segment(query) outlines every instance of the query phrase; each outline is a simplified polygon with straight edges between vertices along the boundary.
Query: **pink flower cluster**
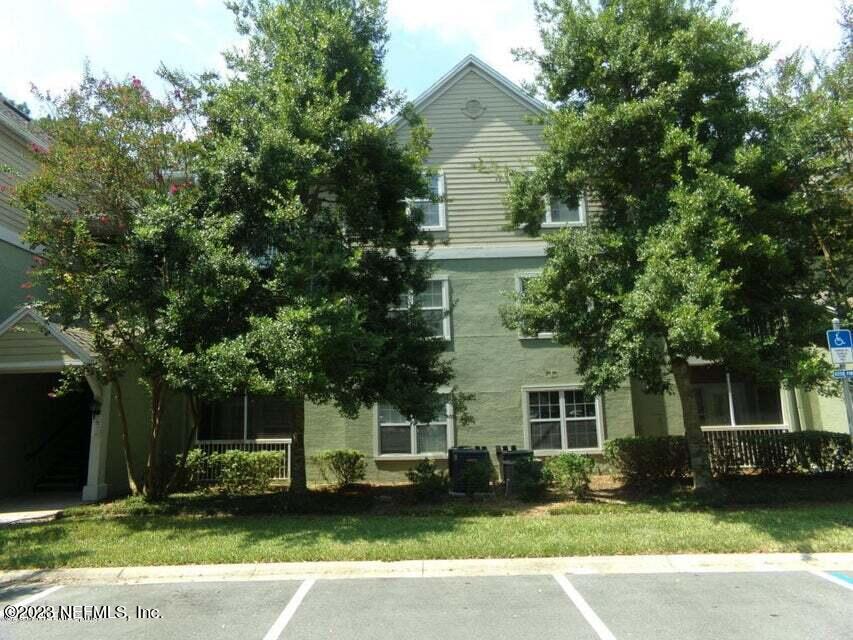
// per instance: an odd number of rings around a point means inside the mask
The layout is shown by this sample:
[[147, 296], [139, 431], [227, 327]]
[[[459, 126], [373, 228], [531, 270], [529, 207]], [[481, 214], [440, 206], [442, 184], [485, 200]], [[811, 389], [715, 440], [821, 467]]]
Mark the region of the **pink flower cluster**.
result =
[[180, 191], [192, 186], [192, 182], [185, 182], [183, 183], [172, 183], [169, 188], [169, 192], [172, 196], [176, 194]]
[[29, 147], [32, 152], [38, 154], [42, 154], [47, 152], [47, 149], [44, 147], [35, 143], [30, 143]]

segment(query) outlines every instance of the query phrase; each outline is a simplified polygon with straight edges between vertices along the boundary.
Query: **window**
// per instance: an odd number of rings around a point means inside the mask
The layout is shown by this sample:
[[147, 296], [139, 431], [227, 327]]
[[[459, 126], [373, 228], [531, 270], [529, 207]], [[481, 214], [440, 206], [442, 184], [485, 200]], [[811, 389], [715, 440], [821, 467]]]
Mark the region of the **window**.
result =
[[413, 199], [409, 201], [408, 206], [410, 211], [416, 209], [422, 212], [422, 217], [421, 228], [425, 230], [434, 231], [442, 231], [446, 229], [446, 208], [444, 200], [445, 190], [445, 181], [443, 173], [436, 173], [425, 176], [429, 184], [430, 199]]
[[583, 197], [579, 197], [576, 206], [570, 206], [565, 202], [557, 198], [548, 198], [546, 201], [546, 207], [544, 215], [543, 227], [579, 226], [585, 224], [585, 207]]
[[429, 423], [417, 423], [403, 415], [389, 404], [378, 404], [377, 413], [378, 430], [377, 439], [377, 456], [429, 456], [446, 455], [448, 448], [453, 445], [452, 414], [452, 407], [448, 396], [441, 396], [441, 400], [437, 408], [435, 417]]
[[[516, 291], [519, 295], [524, 293], [527, 282], [539, 275], [538, 273], [533, 272], [516, 275]], [[523, 339], [534, 339], [538, 338], [543, 339], [553, 338], [553, 332], [540, 332], [535, 334], [524, 327], [519, 327], [519, 337]]]
[[198, 440], [253, 440], [287, 438], [291, 436], [293, 419], [292, 408], [285, 398], [273, 396], [256, 396], [247, 394], [206, 405], [203, 409], [199, 427]]
[[572, 450], [595, 451], [600, 450], [603, 437], [600, 415], [600, 399], [589, 395], [581, 388], [550, 388], [525, 390], [526, 439], [528, 446], [535, 451], [560, 450]]
[[450, 340], [451, 335], [450, 316], [449, 281], [445, 279], [435, 279], [428, 282], [425, 290], [418, 294], [406, 294], [402, 296], [395, 310], [402, 311], [407, 310], [416, 304], [432, 330], [433, 337]]
[[762, 385], [736, 374], [726, 372], [722, 367], [715, 365], [695, 365], [690, 367], [690, 377], [693, 388], [701, 425], [709, 427], [718, 426], [727, 426], [784, 425], [784, 419], [779, 388], [775, 385]]

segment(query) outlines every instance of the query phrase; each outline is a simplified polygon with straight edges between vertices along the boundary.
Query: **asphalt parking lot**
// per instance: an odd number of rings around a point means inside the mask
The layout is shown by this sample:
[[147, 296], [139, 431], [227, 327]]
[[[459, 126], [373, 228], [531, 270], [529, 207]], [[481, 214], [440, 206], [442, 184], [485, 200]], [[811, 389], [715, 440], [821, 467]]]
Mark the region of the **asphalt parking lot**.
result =
[[85, 586], [8, 585], [0, 588], [0, 607], [19, 618], [41, 614], [63, 620], [0, 619], [0, 637], [5, 640], [54, 639], [93, 640], [118, 638], [275, 640], [327, 638], [377, 640], [559, 638], [569, 640], [652, 639], [656, 640], [789, 639], [853, 639], [853, 571], [838, 572], [692, 573], [503, 576], [498, 577], [339, 579], [206, 582]]

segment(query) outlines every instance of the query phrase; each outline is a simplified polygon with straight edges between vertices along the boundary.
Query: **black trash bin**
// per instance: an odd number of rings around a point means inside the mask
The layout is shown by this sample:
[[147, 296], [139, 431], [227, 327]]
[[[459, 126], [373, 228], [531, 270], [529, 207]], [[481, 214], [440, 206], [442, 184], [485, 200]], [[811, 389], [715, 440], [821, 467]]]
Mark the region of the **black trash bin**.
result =
[[[464, 475], [466, 466], [474, 464], [490, 464], [490, 459], [488, 450], [484, 447], [455, 447], [448, 450], [448, 465], [450, 474], [451, 494], [458, 495], [464, 495], [466, 492], [465, 479]], [[488, 491], [489, 487], [484, 487], [483, 490]]]
[[499, 462], [501, 474], [501, 478], [503, 482], [506, 495], [509, 496], [513, 494], [515, 489], [513, 485], [513, 469], [516, 461], [521, 460], [533, 460], [533, 450], [518, 449], [518, 450], [503, 451], [499, 452]]

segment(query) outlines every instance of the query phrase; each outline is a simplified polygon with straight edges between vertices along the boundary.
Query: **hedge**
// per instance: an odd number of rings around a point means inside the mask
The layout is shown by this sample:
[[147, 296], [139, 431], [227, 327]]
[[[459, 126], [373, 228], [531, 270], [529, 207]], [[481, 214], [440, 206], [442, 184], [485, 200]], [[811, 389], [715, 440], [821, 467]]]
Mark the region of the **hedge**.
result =
[[[748, 470], [772, 474], [798, 474], [802, 475], [847, 474], [853, 472], [853, 445], [848, 434], [819, 431], [787, 432], [740, 432], [724, 432], [727, 436], [706, 433], [712, 469], [716, 475], [735, 475]], [[686, 440], [683, 436], [663, 436], [659, 437], [635, 437], [616, 439], [607, 442], [605, 446], [605, 458], [623, 478], [627, 484], [647, 487], [673, 483], [685, 479], [689, 472], [689, 461]]]

